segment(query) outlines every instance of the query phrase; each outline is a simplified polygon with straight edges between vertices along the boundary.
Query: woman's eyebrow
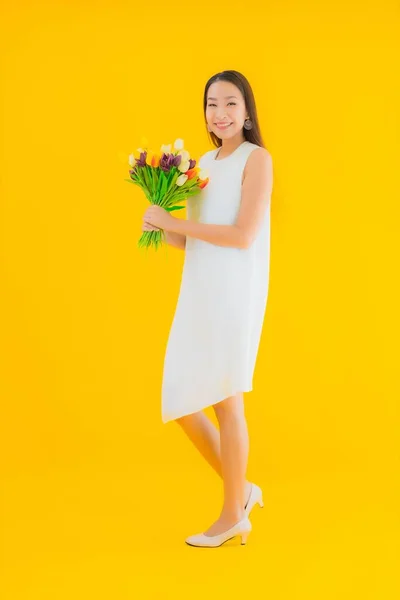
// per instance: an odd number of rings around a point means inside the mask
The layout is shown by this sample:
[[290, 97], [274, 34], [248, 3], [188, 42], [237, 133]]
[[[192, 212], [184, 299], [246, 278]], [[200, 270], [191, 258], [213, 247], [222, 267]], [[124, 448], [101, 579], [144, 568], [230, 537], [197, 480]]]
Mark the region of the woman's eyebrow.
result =
[[[226, 96], [225, 99], [234, 98], [238, 98], [235, 96]], [[217, 100], [217, 98], [212, 97], [208, 97], [208, 100]]]

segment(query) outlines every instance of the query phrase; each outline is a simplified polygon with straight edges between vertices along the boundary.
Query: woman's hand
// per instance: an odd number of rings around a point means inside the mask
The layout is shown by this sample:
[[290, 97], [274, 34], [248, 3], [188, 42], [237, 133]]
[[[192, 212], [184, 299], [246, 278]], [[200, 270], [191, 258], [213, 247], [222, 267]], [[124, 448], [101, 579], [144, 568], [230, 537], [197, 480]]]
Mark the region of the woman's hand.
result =
[[150, 205], [146, 211], [143, 218], [144, 226], [146, 225], [165, 230], [165, 231], [169, 231], [173, 226], [175, 219], [169, 212], [160, 206], [156, 205]]
[[144, 221], [143, 222], [142, 227], [142, 231], [157, 231], [161, 230], [159, 228], [149, 224]]

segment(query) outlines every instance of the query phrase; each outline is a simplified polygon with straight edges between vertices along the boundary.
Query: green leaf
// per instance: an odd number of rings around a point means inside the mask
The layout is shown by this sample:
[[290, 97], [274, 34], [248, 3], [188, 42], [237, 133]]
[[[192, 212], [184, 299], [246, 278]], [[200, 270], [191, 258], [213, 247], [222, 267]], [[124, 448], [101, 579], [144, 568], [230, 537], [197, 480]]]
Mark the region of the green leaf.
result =
[[161, 185], [159, 198], [162, 198], [165, 194], [167, 189], [168, 181], [168, 180], [164, 172], [162, 170], [162, 181]]
[[153, 169], [154, 183], [153, 200], [154, 204], [158, 202], [157, 197], [158, 199], [157, 193], [159, 182], [160, 175], [160, 171], [158, 167]]
[[184, 206], [173, 206], [171, 207], [165, 207], [165, 211], [166, 209], [169, 213], [170, 212], [178, 210], [185, 208]]
[[167, 189], [169, 190], [171, 186], [171, 183], [177, 170], [177, 168], [176, 167], [172, 167], [168, 175], [168, 180], [167, 178], [168, 184], [168, 185]]
[[170, 186], [164, 197], [162, 199], [161, 206], [165, 207], [165, 206], [169, 205], [169, 200], [170, 196], [174, 193], [176, 181], [180, 174], [178, 170], [179, 169], [174, 168], [175, 170], [171, 178]]
[[150, 177], [148, 171], [148, 166], [144, 166], [143, 168], [142, 166], [142, 170], [145, 183], [149, 191], [151, 192], [151, 188]]
[[148, 173], [150, 184], [150, 191], [152, 196], [154, 196], [155, 190], [153, 173], [154, 169], [153, 167], [149, 166], [148, 169]]
[[165, 177], [165, 173], [160, 168], [158, 182], [154, 200], [156, 204], [159, 204], [159, 201], [162, 196], [162, 192], [163, 184]]

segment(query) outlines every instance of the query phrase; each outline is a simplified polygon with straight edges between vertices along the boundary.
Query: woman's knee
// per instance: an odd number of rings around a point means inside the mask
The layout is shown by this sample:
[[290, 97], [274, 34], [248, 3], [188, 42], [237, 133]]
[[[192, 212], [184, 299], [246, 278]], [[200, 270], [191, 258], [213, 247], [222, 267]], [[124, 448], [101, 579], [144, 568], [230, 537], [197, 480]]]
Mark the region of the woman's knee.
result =
[[239, 392], [233, 396], [228, 397], [221, 401], [213, 405], [214, 411], [219, 422], [220, 421], [229, 418], [242, 418], [244, 415], [244, 405], [243, 392]]

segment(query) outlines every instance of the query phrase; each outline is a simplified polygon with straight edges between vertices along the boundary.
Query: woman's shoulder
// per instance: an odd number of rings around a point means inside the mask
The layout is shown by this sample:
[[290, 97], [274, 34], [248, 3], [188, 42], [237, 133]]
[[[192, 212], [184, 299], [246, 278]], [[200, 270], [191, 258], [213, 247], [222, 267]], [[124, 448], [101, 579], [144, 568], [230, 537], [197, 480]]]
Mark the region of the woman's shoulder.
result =
[[247, 149], [245, 153], [244, 171], [246, 175], [251, 168], [254, 172], [258, 172], [260, 168], [267, 167], [265, 168], [271, 169], [272, 165], [272, 159], [271, 155], [268, 150], [264, 147], [251, 142], [247, 143]]
[[271, 155], [267, 148], [266, 148], [263, 146], [261, 146], [252, 142], [248, 142], [248, 147], [250, 150], [250, 151], [258, 149], [260, 150], [259, 154], [263, 154], [268, 157], [271, 157]]
[[258, 167], [257, 165], [267, 164], [271, 169], [272, 163], [272, 157], [268, 149], [263, 146], [258, 145], [253, 143], [249, 143], [247, 147], [246, 158], [246, 166], [249, 164], [253, 164]]

